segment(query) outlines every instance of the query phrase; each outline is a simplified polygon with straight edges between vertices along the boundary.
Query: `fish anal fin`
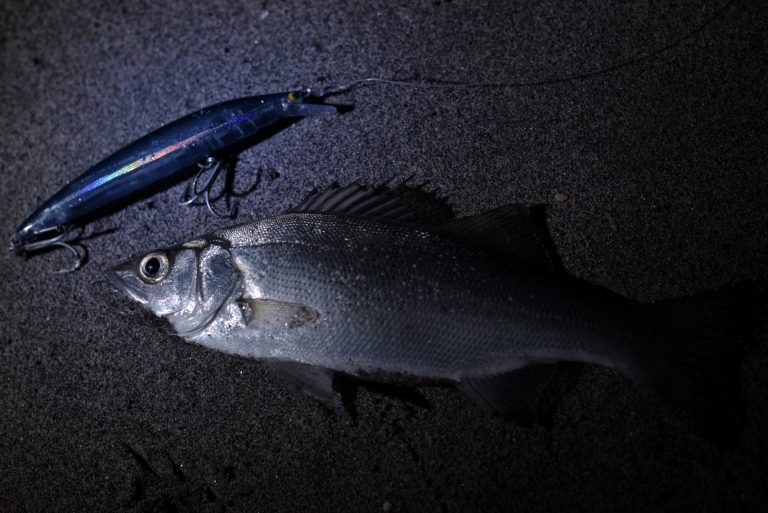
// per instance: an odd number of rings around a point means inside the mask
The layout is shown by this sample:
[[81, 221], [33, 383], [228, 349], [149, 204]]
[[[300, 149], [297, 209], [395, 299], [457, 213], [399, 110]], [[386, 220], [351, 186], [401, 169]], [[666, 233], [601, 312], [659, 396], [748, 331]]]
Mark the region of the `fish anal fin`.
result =
[[547, 236], [534, 222], [530, 209], [519, 205], [508, 205], [485, 213], [461, 219], [440, 225], [436, 231], [474, 244], [483, 248], [499, 257], [512, 259], [515, 264], [528, 271], [546, 273], [557, 269], [556, 259], [547, 246]]
[[300, 327], [315, 321], [320, 317], [320, 313], [312, 307], [303, 304], [263, 298], [250, 298], [244, 297], [239, 299], [237, 304], [242, 312], [247, 324], [251, 328], [282, 327], [286, 329], [291, 329]]
[[537, 405], [543, 391], [550, 381], [557, 367], [555, 363], [549, 364], [533, 364], [499, 374], [467, 377], [462, 379], [458, 387], [475, 402], [488, 412], [498, 413], [522, 422], [531, 423], [538, 420]]

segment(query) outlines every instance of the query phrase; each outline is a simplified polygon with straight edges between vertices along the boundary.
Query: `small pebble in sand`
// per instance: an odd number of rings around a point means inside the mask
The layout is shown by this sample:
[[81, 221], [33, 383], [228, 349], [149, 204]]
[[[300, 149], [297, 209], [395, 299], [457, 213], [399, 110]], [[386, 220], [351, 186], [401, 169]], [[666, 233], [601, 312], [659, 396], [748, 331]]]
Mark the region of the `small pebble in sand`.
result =
[[556, 192], [554, 196], [555, 201], [559, 203], [563, 203], [569, 199], [569, 195], [560, 192]]

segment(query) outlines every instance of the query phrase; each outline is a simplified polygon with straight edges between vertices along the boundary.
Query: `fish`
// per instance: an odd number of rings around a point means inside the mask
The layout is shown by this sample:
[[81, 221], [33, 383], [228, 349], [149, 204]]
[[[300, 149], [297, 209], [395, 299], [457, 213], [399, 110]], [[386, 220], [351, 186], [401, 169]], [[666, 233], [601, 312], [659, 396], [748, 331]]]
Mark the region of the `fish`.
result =
[[484, 409], [518, 419], [535, 419], [539, 398], [551, 381], [559, 362], [580, 362], [607, 367], [682, 403], [709, 404], [727, 388], [719, 385], [732, 377], [738, 362], [721, 356], [729, 342], [731, 321], [717, 321], [722, 302], [708, 297], [643, 304], [563, 275], [541, 229], [525, 206], [509, 205], [471, 217], [430, 225], [419, 224], [410, 208], [388, 190], [352, 185], [315, 194], [287, 213], [216, 231], [170, 248], [155, 250], [116, 266], [107, 273], [118, 290], [168, 322], [187, 341], [220, 352], [258, 360], [327, 405], [338, 405], [333, 376], [344, 375], [364, 380], [453, 384]]

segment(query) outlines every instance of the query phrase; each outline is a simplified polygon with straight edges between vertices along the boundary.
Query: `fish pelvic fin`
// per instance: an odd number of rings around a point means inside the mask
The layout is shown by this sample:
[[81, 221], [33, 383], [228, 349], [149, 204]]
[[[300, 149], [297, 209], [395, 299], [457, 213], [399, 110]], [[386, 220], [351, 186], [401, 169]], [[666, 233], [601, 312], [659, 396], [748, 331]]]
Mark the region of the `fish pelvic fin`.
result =
[[274, 360], [266, 361], [268, 367], [274, 372], [285, 380], [302, 390], [317, 400], [329, 406], [333, 405], [335, 401], [335, 396], [333, 388], [333, 371], [322, 367], [296, 362]]
[[348, 422], [352, 420], [352, 412], [348, 410], [341, 390], [337, 390], [335, 385], [336, 373], [330, 369], [318, 366], [298, 362], [274, 360], [270, 360], [265, 363], [275, 374], [321, 404], [339, 419]]
[[641, 363], [629, 372], [635, 381], [652, 386], [665, 401], [682, 410], [693, 424], [692, 428], [702, 436], [721, 448], [734, 448], [739, 442], [743, 428], [744, 416], [740, 382], [740, 364], [748, 347], [765, 316], [766, 286], [756, 283], [745, 283], [734, 286], [644, 305], [646, 320], [654, 333], [646, 354], [642, 354]]

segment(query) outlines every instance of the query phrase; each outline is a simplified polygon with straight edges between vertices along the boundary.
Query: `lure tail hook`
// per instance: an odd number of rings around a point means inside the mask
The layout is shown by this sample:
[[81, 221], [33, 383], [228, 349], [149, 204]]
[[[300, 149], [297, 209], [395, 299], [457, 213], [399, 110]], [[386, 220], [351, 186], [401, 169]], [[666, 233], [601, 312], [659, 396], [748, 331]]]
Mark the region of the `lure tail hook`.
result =
[[[222, 161], [213, 157], [209, 157], [205, 162], [198, 164], [199, 170], [192, 184], [191, 188], [188, 188], [179, 200], [179, 204], [184, 205], [190, 205], [200, 199], [204, 201], [208, 210], [215, 216], [222, 218], [232, 218], [237, 210], [237, 204], [234, 204], [227, 213], [220, 213], [215, 210], [211, 204], [210, 195], [212, 189], [215, 182], [225, 167]], [[212, 171], [200, 188], [198, 188], [202, 177], [207, 171]]]

